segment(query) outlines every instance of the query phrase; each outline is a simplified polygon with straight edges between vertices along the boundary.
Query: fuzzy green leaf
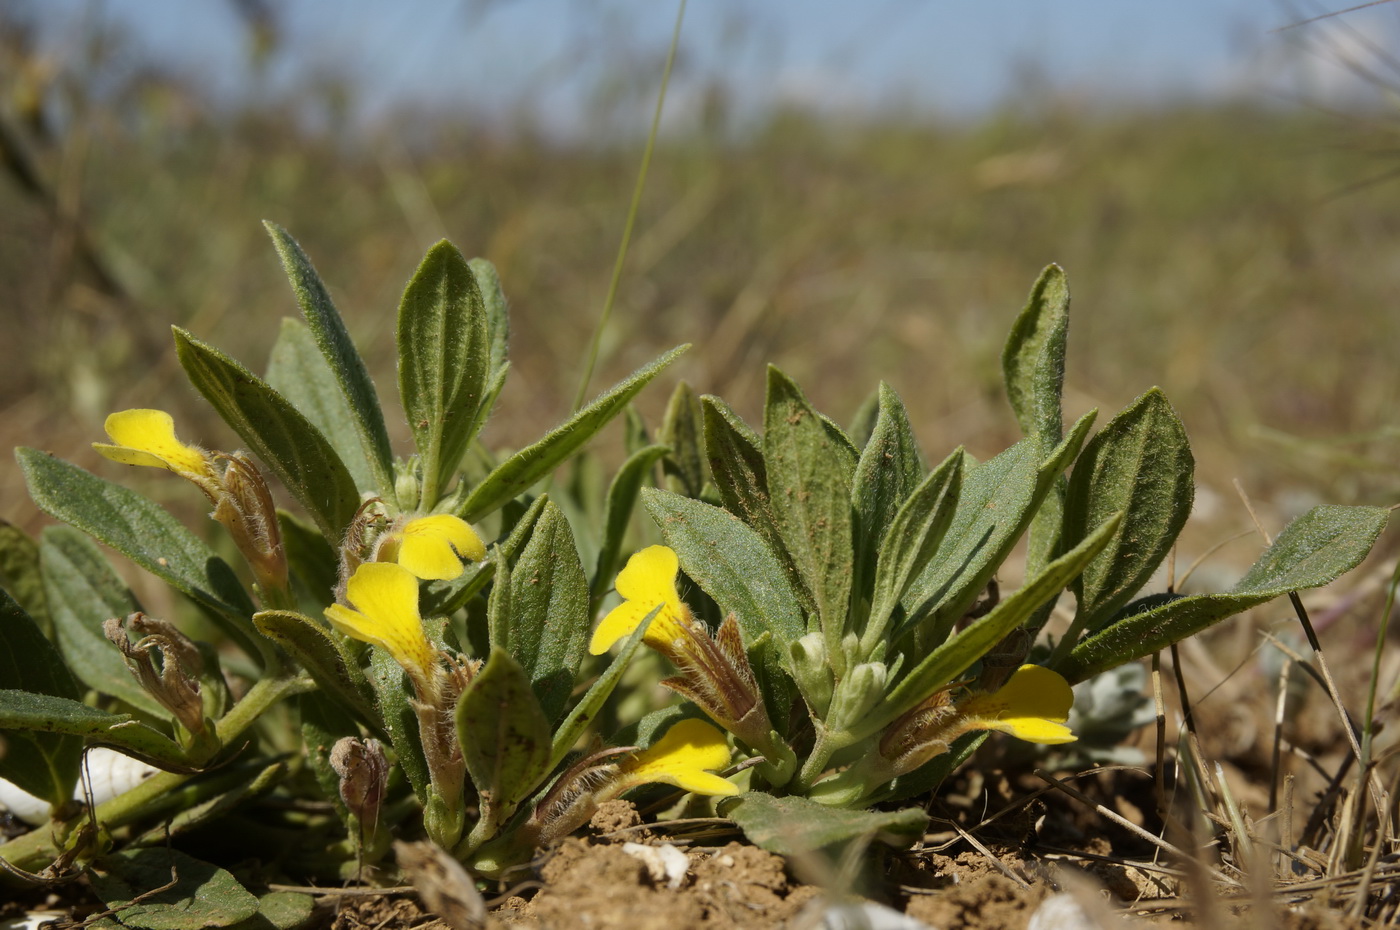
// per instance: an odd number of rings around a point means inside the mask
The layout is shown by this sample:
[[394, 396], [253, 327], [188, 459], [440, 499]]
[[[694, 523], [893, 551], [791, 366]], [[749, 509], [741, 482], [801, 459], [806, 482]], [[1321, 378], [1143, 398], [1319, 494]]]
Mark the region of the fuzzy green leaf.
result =
[[552, 744], [549, 720], [536, 698], [526, 671], [506, 651], [493, 649], [484, 667], [474, 676], [458, 702], [455, 717], [459, 742], [469, 775], [479, 791], [498, 805], [498, 816], [503, 820], [513, 805], [530, 792], [546, 772]]
[[1098, 633], [1078, 643], [1056, 668], [1072, 683], [1149, 654], [1189, 637], [1228, 617], [1292, 591], [1323, 586], [1358, 565], [1374, 545], [1389, 517], [1384, 508], [1324, 506], [1315, 508], [1290, 523], [1230, 593], [1177, 597], [1114, 621]]
[[[935, 554], [951, 522], [957, 506], [965, 456], [961, 447], [926, 476], [907, 496], [899, 510], [880, 524], [888, 527], [879, 551], [868, 631], [882, 631], [910, 585], [921, 574]], [[875, 644], [862, 642], [869, 648]]]
[[284, 318], [267, 366], [266, 381], [312, 422], [336, 451], [360, 490], [369, 491], [377, 488], [375, 475], [361, 443], [352, 409], [341, 389], [340, 381], [328, 365], [307, 325], [298, 319]]
[[669, 450], [665, 445], [649, 445], [633, 453], [618, 471], [608, 489], [602, 544], [599, 551], [592, 587], [592, 596], [595, 603], [613, 582], [625, 537], [641, 487], [646, 482], [653, 467]]
[[459, 251], [444, 239], [430, 249], [405, 290], [400, 303], [397, 326], [399, 388], [403, 405], [423, 465], [425, 506], [435, 506], [438, 494], [460, 463], [478, 421], [477, 415], [491, 376], [491, 352], [486, 308], [474, 273]]
[[[462, 608], [496, 576], [498, 568], [509, 564], [528, 541], [535, 525], [550, 499], [546, 494], [533, 500], [516, 521], [505, 540], [497, 544], [485, 561], [477, 563], [457, 578], [447, 582], [437, 581], [429, 583], [423, 591], [421, 609], [425, 616], [447, 616]], [[504, 639], [493, 638], [489, 641], [503, 643]], [[493, 596], [497, 589], [493, 586]]]
[[401, 768], [420, 802], [427, 802], [430, 779], [428, 767], [423, 752], [417, 717], [411, 704], [412, 688], [403, 670], [385, 650], [375, 647], [370, 650], [370, 664], [367, 675], [370, 684], [375, 693], [380, 718]]
[[719, 397], [706, 395], [701, 398], [707, 456], [712, 476], [724, 507], [756, 531], [768, 544], [779, 560], [795, 595], [800, 598], [804, 613], [816, 614], [815, 603], [783, 543], [768, 493], [767, 469], [761, 449], [762, 439]]
[[508, 321], [508, 303], [505, 297], [496, 268], [491, 262], [483, 258], [473, 258], [467, 263], [475, 278], [478, 290], [482, 298], [487, 324], [489, 370], [493, 378], [505, 371], [508, 365], [507, 358], [509, 330]]
[[855, 470], [852, 498], [859, 528], [855, 541], [857, 570], [868, 578], [874, 569], [877, 554], [896, 514], [925, 476], [925, 466], [904, 406], [897, 393], [882, 381], [878, 390], [878, 413]]
[[1170, 549], [1190, 513], [1194, 495], [1193, 460], [1184, 428], [1163, 394], [1154, 388], [1137, 399], [1087, 444], [1074, 469], [1065, 503], [1065, 545], [1075, 545], [1110, 514], [1122, 512], [1124, 518], [1116, 535], [1074, 584], [1080, 618], [1075, 621], [1090, 632], [1096, 631], [1146, 583]]
[[334, 602], [334, 592], [339, 582], [337, 552], [314, 527], [286, 511], [278, 510], [277, 516], [289, 569], [311, 597], [317, 607], [324, 608]]
[[[78, 688], [58, 652], [28, 615], [6, 591], [0, 588], [0, 690], [1, 695], [19, 695], [21, 700], [77, 702]], [[55, 804], [60, 804], [70, 797], [77, 779], [82, 749], [82, 741], [61, 735], [62, 729], [49, 732], [6, 732], [6, 753], [0, 756], [0, 775], [34, 795]], [[45, 730], [49, 727], [30, 727], [7, 717], [0, 711], [0, 730]]]
[[339, 543], [361, 500], [355, 482], [329, 442], [311, 422], [286, 399], [236, 361], [175, 326], [177, 355], [191, 382], [256, 455], [275, 472], [284, 485], [309, 512], [328, 541]]
[[641, 622], [628, 638], [604, 671], [593, 683], [555, 731], [549, 761], [545, 769], [546, 773], [553, 770], [574, 747], [601, 711], [608, 698], [622, 678], [633, 656], [641, 644], [645, 631], [658, 610], [659, 606]]
[[642, 491], [643, 503], [660, 528], [665, 543], [676, 552], [683, 570], [716, 602], [723, 613], [735, 613], [746, 645], [751, 645], [767, 632], [782, 648], [783, 661], [787, 663], [786, 646], [806, 633], [805, 621], [779, 561], [761, 537], [746, 524], [722, 508], [649, 487]]
[[706, 475], [703, 433], [703, 414], [698, 397], [685, 381], [678, 383], [669, 400], [658, 441], [670, 450], [663, 469], [671, 482], [670, 489], [689, 497], [699, 498], [706, 481]]
[[[39, 797], [56, 804], [70, 797], [77, 775], [83, 743], [107, 745], [163, 768], [188, 771], [185, 753], [169, 737], [125, 714], [114, 714], [91, 707], [72, 698], [21, 690], [0, 689], [0, 727], [10, 742], [7, 754], [0, 762], [0, 774]], [[57, 735], [80, 738], [62, 740], [69, 747], [57, 752], [46, 752], [43, 757], [47, 767], [42, 773], [25, 764], [21, 773], [17, 768], [22, 761], [15, 749], [26, 744], [19, 739], [28, 736], [27, 745], [42, 745]], [[42, 792], [30, 786], [37, 779], [48, 787]]]
[[1043, 272], [1033, 287], [1027, 303], [1015, 322], [1003, 352], [1003, 371], [1009, 400], [1025, 436], [1037, 438], [1048, 447], [1060, 441], [1062, 428], [1061, 399], [1068, 331], [1070, 296], [1066, 275], [1057, 265], [1050, 265]]
[[[178, 851], [163, 846], [156, 848], [128, 849], [106, 855], [93, 863], [91, 884], [94, 891], [109, 909], [119, 909], [121, 925], [139, 930], [196, 930], [231, 927], [258, 914], [259, 901], [227, 871]], [[174, 879], [175, 886], [155, 894], [150, 891], [168, 885]]]
[[204, 543], [165, 510], [139, 494], [102, 479], [78, 467], [37, 450], [22, 448], [15, 451], [33, 500], [44, 512], [82, 531], [127, 556], [140, 567], [170, 584], [210, 611], [213, 618], [251, 654], [257, 654], [252, 645], [249, 619], [255, 608], [233, 570]]
[[569, 523], [552, 501], [546, 505], [510, 572], [509, 626], [511, 636], [506, 650], [525, 672], [541, 709], [550, 723], [558, 719], [574, 687], [576, 675], [586, 655], [591, 623], [590, 592]]
[[44, 581], [54, 624], [57, 643], [69, 670], [90, 689], [114, 697], [156, 718], [166, 718], [169, 713], [136, 682], [122, 657], [103, 632], [103, 623], [110, 618], [122, 618], [141, 609], [136, 599], [96, 545], [86, 535], [68, 526], [47, 526], [41, 535], [40, 554]]
[[1122, 522], [1121, 514], [1108, 519], [1074, 549], [1048, 564], [1042, 572], [1000, 603], [985, 616], [973, 622], [933, 650], [908, 672], [860, 728], [861, 732], [875, 732], [914, 707], [961, 674], [1028, 619], [1046, 602], [1056, 597], [1108, 543]]
[[769, 367], [763, 455], [767, 470], [768, 495], [781, 537], [809, 591], [814, 595], [821, 628], [833, 658], [845, 629], [852, 583], [853, 533], [851, 490], [857, 459], [844, 436], [812, 407], [795, 383], [775, 367]]
[[928, 825], [928, 815], [918, 807], [891, 811], [860, 811], [828, 807], [802, 797], [777, 798], [759, 792], [748, 792], [722, 809], [740, 828], [752, 843], [775, 854], [802, 857], [810, 855], [813, 851], [854, 841], [876, 840], [898, 848], [906, 848], [921, 838]]
[[253, 621], [259, 631], [287, 651], [298, 664], [309, 672], [323, 692], [334, 699], [377, 733], [383, 733], [384, 726], [376, 707], [374, 694], [363, 671], [344, 646], [329, 630], [309, 617], [291, 611], [269, 610], [254, 614]]
[[339, 381], [341, 390], [352, 411], [351, 423], [359, 437], [364, 454], [375, 477], [375, 487], [382, 498], [393, 499], [394, 488], [391, 446], [378, 397], [367, 369], [325, 287], [305, 253], [285, 230], [273, 223], [264, 222], [291, 283], [299, 306], [331, 371]]
[[633, 397], [689, 346], [683, 345], [671, 350], [615, 385], [543, 438], [512, 456], [497, 467], [474, 489], [463, 491], [463, 499], [453, 503], [452, 511], [472, 523], [493, 512], [543, 478], [577, 451], [612, 418], [623, 410]]
[[952, 626], [975, 601], [1025, 531], [1039, 505], [1077, 453], [1093, 421], [1093, 412], [1083, 416], [1060, 444], [1042, 459], [1040, 442], [1027, 438], [988, 461], [965, 469], [956, 512], [937, 553], [904, 597], [907, 626], [918, 630], [917, 652], [923, 653], [943, 640]]
[[0, 587], [7, 591], [36, 623], [46, 635], [52, 634], [52, 624], [45, 601], [43, 580], [41, 576], [38, 545], [26, 532], [8, 521], [0, 519]]

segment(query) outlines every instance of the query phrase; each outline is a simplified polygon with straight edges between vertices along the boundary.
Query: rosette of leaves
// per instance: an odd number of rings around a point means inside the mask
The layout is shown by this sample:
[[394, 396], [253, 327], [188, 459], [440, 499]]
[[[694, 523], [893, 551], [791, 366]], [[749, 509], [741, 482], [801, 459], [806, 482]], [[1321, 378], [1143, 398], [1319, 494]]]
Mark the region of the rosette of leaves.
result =
[[[534, 443], [498, 460], [478, 441], [507, 377], [507, 305], [493, 266], [441, 242], [428, 252], [397, 308], [398, 389], [414, 444], [411, 456], [395, 457], [377, 390], [312, 262], [285, 230], [267, 225], [292, 287], [302, 318], [284, 320], [264, 376], [177, 327], [175, 349], [189, 380], [301, 509], [271, 516], [292, 582], [282, 597], [253, 584], [223, 554], [143, 495], [32, 448], [17, 450], [31, 495], [41, 509], [69, 526], [46, 529], [37, 543], [14, 531], [0, 534], [5, 593], [0, 592], [0, 727], [7, 752], [0, 756], [0, 774], [52, 804], [63, 830], [38, 829], [2, 847], [0, 857], [32, 869], [75, 845], [73, 796], [84, 746], [101, 744], [152, 762], [165, 772], [99, 807], [96, 817], [123, 840], [141, 841], [132, 824], [174, 810], [173, 833], [206, 823], [255, 791], [289, 790], [304, 739], [310, 769], [348, 822], [352, 815], [338, 799], [328, 753], [340, 737], [376, 738], [404, 775], [391, 779], [378, 818], [429, 815], [429, 833], [462, 856], [521, 823], [615, 686], [639, 636], [579, 695], [594, 589], [563, 513], [534, 488], [572, 457], [686, 348], [670, 351], [609, 389]], [[428, 769], [411, 682], [387, 650], [355, 641], [321, 619], [322, 610], [344, 597], [359, 540], [376, 519], [380, 528], [443, 513], [485, 528], [496, 543], [456, 578], [421, 583], [413, 609], [422, 610], [428, 647], [455, 671], [451, 706], [441, 708], [443, 738], [464, 778], [444, 788]], [[233, 680], [239, 699], [206, 703], [210, 729], [200, 741], [184, 740], [169, 712], [137, 683], [102, 633], [103, 622], [141, 609], [96, 543], [109, 547], [183, 594], [223, 643], [201, 672], [206, 694]], [[618, 479], [602, 548], [617, 551], [644, 467], [634, 464]], [[323, 825], [305, 835], [330, 851], [317, 866], [332, 873], [354, 862], [355, 844], [323, 840]]]
[[[813, 408], [793, 379], [770, 367], [762, 433], [748, 426], [719, 397], [699, 397], [687, 429], [671, 446], [702, 451], [710, 480], [702, 492], [682, 461], [673, 465], [671, 490], [644, 490], [644, 503], [694, 587], [689, 592], [697, 617], [735, 618], [774, 731], [766, 749], [737, 737], [753, 755], [795, 755], [796, 766], [756, 766], [753, 785], [837, 807], [857, 807], [918, 794], [936, 783], [986, 735], [953, 730], [938, 721], [955, 712], [959, 686], [985, 696], [1029, 657], [1051, 670], [1037, 680], [1064, 686], [1150, 654], [1283, 593], [1328, 583], [1361, 562], [1386, 523], [1386, 510], [1370, 507], [1318, 507], [1287, 527], [1232, 590], [1217, 594], [1141, 593], [1177, 539], [1193, 501], [1193, 459], [1183, 426], [1161, 390], [1148, 390], [1091, 437], [1093, 410], [1065, 428], [1061, 403], [1070, 296], [1062, 270], [1052, 266], [1037, 280], [1002, 355], [1006, 390], [1024, 438], [984, 462], [957, 448], [929, 467], [898, 395], [886, 384], [852, 433]], [[1074, 597], [1073, 623], [1049, 652], [1031, 645], [1065, 591]], [[772, 832], [773, 805], [751, 796], [731, 812], [752, 835]], [[1021, 540], [1026, 546], [1025, 581], [1019, 589], [996, 597], [994, 580]], [[1037, 697], [1022, 688], [1015, 700], [1033, 708]]]

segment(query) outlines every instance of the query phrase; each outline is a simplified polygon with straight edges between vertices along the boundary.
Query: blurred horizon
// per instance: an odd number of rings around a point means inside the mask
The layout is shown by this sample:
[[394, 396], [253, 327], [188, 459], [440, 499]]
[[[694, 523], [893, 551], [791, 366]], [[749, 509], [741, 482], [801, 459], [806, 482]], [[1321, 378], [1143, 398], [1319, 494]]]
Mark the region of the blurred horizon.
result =
[[[854, 5], [832, 0], [775, 0], [758, 6], [737, 0], [701, 0], [688, 5], [663, 129], [752, 130], [774, 112], [795, 109], [826, 119], [971, 122], [1007, 107], [1059, 104], [1114, 110], [1225, 104], [1365, 108], [1382, 102], [1400, 66], [1386, 51], [1400, 33], [1400, 13], [1389, 4], [1367, 4], [1344, 15], [1327, 15], [1343, 8], [1278, 0], [1183, 0], [1170, 4], [1107, 5], [1093, 0], [1068, 0], [1049, 6], [1024, 0], [932, 4], [903, 0]], [[292, 102], [288, 110], [312, 129], [371, 130], [439, 118], [468, 119], [486, 130], [524, 129], [554, 142], [604, 141], [645, 132], [678, 5], [626, 0], [486, 0], [377, 4], [367, 0], [238, 0], [194, 5], [176, 0], [107, 0], [98, 4], [12, 0], [9, 17], [33, 25], [41, 67], [59, 71], [99, 40], [105, 46], [99, 76], [116, 83], [124, 72], [144, 71], [194, 90], [218, 112]]]
[[[1180, 411], [1198, 454], [1201, 510], [1241, 515], [1227, 488], [1236, 476], [1283, 514], [1313, 501], [1392, 503], [1400, 491], [1400, 384], [1393, 353], [1400, 340], [1400, 178], [1396, 3], [1305, 24], [1327, 7], [1248, 0], [1113, 7], [1085, 2], [925, 4], [889, 0], [852, 19], [855, 6], [782, 0], [751, 10], [734, 0], [689, 4], [675, 79], [592, 394], [681, 341], [695, 346], [666, 376], [726, 397], [745, 418], [760, 410], [765, 361], [784, 367], [820, 408], [846, 423], [881, 379], [900, 391], [930, 459], [960, 443], [984, 457], [1016, 438], [1000, 383], [1000, 345], [1042, 267], [1061, 263], [1075, 295], [1066, 385], [1067, 415], [1101, 408], [1100, 424], [1150, 386], [1160, 385]], [[282, 224], [304, 245], [362, 347], [386, 405], [395, 403], [393, 309], [425, 250], [440, 238], [496, 263], [512, 306], [512, 375], [486, 440], [516, 446], [567, 416], [616, 257], [677, 8], [616, 0], [371, 4], [357, 0], [53, 3], [0, 4], [0, 322], [11, 335], [12, 362], [0, 370], [0, 442], [41, 447], [110, 476], [90, 448], [109, 410], [166, 405], [209, 447], [236, 441], [184, 385], [168, 331], [176, 323], [260, 372], [293, 299], [259, 221]], [[0, 465], [0, 517], [33, 527], [38, 519], [14, 464]], [[671, 386], [657, 384], [638, 403], [655, 422]]]

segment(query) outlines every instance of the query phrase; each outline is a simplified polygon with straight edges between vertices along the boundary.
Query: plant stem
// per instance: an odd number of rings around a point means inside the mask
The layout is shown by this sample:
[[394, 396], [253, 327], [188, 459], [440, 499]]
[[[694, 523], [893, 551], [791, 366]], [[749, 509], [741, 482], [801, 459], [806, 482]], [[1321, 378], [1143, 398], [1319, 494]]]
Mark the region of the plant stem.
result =
[[663, 73], [661, 85], [641, 165], [638, 174], [622, 238], [616, 258], [604, 305], [590, 342], [587, 363], [572, 408], [575, 413], [581, 409], [595, 368], [602, 338], [614, 306], [622, 272], [657, 137], [667, 89], [679, 41], [686, 3], [681, 0]]
[[[225, 747], [235, 740], [269, 708], [285, 698], [314, 689], [315, 685], [307, 675], [282, 673], [259, 680], [216, 724], [217, 745]], [[134, 788], [98, 806], [93, 813], [94, 820], [107, 828], [120, 827], [141, 817], [150, 805], [200, 772], [161, 772]], [[40, 827], [0, 847], [0, 855], [14, 865], [31, 870], [58, 857], [60, 850], [50, 829]], [[191, 761], [200, 766], [209, 761], [208, 757]]]

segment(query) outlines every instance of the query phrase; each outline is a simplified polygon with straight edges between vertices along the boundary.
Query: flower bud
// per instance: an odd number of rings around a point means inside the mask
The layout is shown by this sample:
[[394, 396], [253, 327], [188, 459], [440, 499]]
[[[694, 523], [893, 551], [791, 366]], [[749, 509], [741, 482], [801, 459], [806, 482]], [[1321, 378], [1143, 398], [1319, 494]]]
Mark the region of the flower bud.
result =
[[377, 823], [380, 809], [386, 790], [389, 768], [382, 744], [372, 738], [364, 741], [345, 736], [336, 742], [329, 755], [329, 764], [339, 778], [339, 794], [347, 809], [359, 819], [362, 824], [372, 827]]
[[[197, 736], [205, 733], [206, 721], [198, 677], [203, 671], [204, 663], [196, 644], [171, 624], [136, 612], [123, 619], [111, 618], [103, 623], [104, 635], [119, 649], [128, 667], [143, 689], [168, 710], [185, 730]], [[134, 643], [130, 640], [130, 632], [143, 636]]]
[[832, 698], [833, 676], [828, 662], [824, 638], [820, 633], [814, 632], [803, 636], [790, 646], [794, 677], [810, 711], [818, 717], [825, 717]]

